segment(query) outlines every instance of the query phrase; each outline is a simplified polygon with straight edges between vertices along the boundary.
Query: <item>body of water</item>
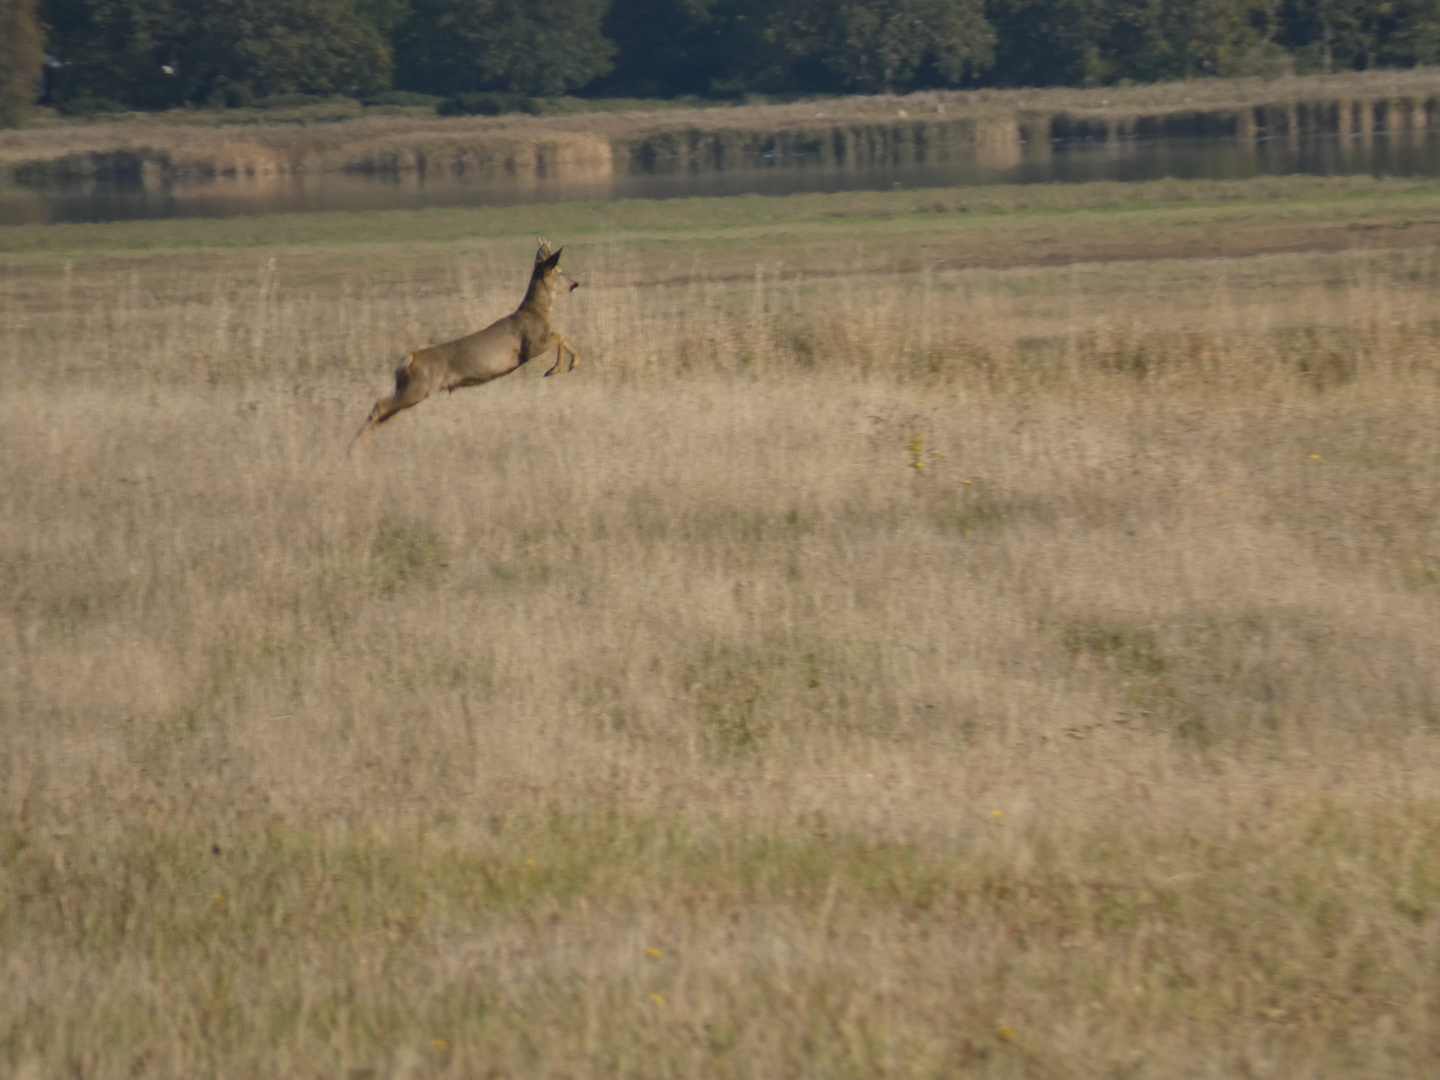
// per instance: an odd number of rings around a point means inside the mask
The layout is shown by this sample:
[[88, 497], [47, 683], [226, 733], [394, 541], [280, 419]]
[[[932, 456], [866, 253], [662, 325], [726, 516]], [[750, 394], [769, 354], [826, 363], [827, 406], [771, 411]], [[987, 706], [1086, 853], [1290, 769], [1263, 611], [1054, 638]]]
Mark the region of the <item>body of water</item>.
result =
[[1416, 131], [1268, 140], [1164, 139], [1111, 142], [1084, 141], [1024, 146], [1007, 161], [981, 151], [953, 155], [944, 162], [839, 166], [801, 157], [758, 160], [743, 167], [717, 171], [656, 168], [617, 173], [605, 180], [583, 183], [541, 177], [485, 179], [461, 176], [323, 174], [260, 178], [225, 178], [160, 186], [94, 182], [44, 190], [0, 189], [0, 225], [31, 223], [72, 223], [184, 217], [221, 217], [332, 210], [353, 211], [441, 206], [487, 206], [574, 200], [653, 199], [688, 197], [986, 185], [1201, 178], [1240, 179], [1263, 175], [1330, 175], [1361, 174], [1419, 177], [1440, 177], [1440, 131]]

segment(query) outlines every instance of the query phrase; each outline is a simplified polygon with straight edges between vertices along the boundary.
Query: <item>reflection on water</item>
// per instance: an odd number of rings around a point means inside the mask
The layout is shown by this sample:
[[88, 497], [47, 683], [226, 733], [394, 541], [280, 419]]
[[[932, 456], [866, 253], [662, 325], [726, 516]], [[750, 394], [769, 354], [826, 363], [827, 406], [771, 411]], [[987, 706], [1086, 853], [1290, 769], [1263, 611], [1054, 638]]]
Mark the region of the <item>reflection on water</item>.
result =
[[1230, 179], [1289, 174], [1364, 174], [1421, 177], [1440, 176], [1440, 131], [1417, 131], [1272, 140], [1166, 139], [1105, 143], [1090, 141], [1030, 145], [999, 154], [982, 150], [953, 156], [942, 162], [843, 167], [802, 157], [755, 161], [751, 167], [719, 171], [640, 169], [591, 182], [568, 182], [561, 178], [491, 179], [457, 176], [327, 174], [274, 178], [226, 178], [158, 187], [121, 183], [93, 184], [42, 192], [0, 188], [0, 224], [86, 222], [182, 217], [222, 217], [325, 210], [357, 210], [518, 204], [575, 200], [654, 199], [751, 193], [777, 195], [806, 192], [1112, 180], [1135, 181], [1169, 177]]

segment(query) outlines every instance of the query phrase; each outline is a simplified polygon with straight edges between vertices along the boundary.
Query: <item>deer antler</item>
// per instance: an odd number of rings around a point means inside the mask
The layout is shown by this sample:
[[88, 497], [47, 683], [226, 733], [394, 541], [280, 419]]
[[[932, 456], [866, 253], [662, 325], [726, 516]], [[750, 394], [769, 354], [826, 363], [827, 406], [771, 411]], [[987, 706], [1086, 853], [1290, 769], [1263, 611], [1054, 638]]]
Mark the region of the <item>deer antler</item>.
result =
[[547, 258], [552, 254], [552, 248], [550, 243], [546, 238], [537, 236], [538, 249], [536, 259], [537, 262], [542, 261]]

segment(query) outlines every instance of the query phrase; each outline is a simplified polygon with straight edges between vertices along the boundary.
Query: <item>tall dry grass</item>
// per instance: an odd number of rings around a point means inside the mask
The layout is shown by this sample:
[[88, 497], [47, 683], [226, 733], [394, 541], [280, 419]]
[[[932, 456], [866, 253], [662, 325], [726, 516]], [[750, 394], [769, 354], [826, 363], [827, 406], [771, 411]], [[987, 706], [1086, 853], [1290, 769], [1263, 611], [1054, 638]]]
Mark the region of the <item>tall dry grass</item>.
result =
[[208, 269], [17, 262], [0, 279], [0, 981], [0, 1062], [8, 1076], [1424, 1076], [1437, 1059], [1440, 889], [1437, 343], [1433, 250], [897, 276], [867, 268], [819, 282], [778, 280], [757, 240], [755, 279], [640, 288], [635, 257], [597, 245], [570, 268], [586, 281], [556, 319], [588, 360], [575, 374], [542, 381], [536, 369], [402, 413], [355, 463], [342, 452], [402, 349], [480, 325], [514, 305], [527, 254], [517, 243], [388, 257], [301, 286], [290, 256], [213, 258]]

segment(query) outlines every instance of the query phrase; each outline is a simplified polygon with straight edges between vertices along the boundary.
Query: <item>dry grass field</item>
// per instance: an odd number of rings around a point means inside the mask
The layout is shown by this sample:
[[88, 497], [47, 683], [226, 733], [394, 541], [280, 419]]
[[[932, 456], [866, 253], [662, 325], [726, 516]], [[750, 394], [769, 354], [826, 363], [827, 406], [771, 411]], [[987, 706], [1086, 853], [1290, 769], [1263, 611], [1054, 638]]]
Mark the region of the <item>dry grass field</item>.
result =
[[[993, 213], [846, 212], [872, 196], [836, 197], [814, 222], [776, 220], [814, 199], [671, 203], [688, 220], [552, 236], [583, 288], [560, 302], [556, 322], [586, 357], [575, 373], [542, 380], [541, 365], [402, 413], [353, 461], [345, 449], [402, 350], [481, 326], [517, 302], [534, 244], [518, 235], [375, 237], [377, 217], [291, 219], [326, 241], [166, 251], [177, 224], [130, 225], [81, 257], [13, 244], [0, 269], [0, 1073], [15, 1078], [568, 1077], [1386, 1077], [1430, 1075], [1440, 1059], [1440, 249], [1366, 222], [1434, 216], [1431, 189], [1374, 187], [1317, 208], [1303, 199], [1173, 202], [1142, 210], [1044, 207]], [[1227, 254], [1201, 240], [1320, 218], [1352, 239]], [[979, 244], [996, 266], [944, 261]]]

